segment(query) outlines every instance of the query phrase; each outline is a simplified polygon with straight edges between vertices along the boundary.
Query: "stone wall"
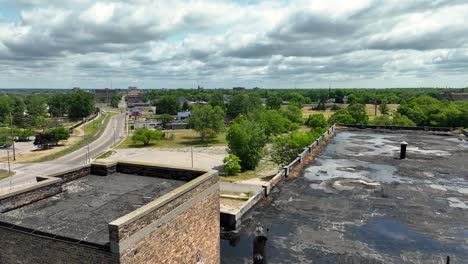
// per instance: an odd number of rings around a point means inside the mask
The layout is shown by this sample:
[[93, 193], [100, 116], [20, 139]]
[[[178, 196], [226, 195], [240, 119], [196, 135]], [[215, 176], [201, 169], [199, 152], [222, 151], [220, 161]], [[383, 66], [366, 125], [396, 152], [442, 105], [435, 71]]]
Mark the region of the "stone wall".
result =
[[113, 222], [109, 225], [111, 245], [111, 251], [120, 253], [122, 263], [219, 263], [220, 259], [219, 237], [220, 233], [219, 190], [217, 172], [209, 172], [192, 181], [161, 197], [136, 211]]
[[119, 263], [119, 256], [108, 251], [93, 247], [51, 238], [18, 230], [10, 229], [6, 227], [0, 226], [0, 263], [5, 264], [41, 264], [45, 263], [64, 264], [76, 263], [97, 264], [110, 264]]

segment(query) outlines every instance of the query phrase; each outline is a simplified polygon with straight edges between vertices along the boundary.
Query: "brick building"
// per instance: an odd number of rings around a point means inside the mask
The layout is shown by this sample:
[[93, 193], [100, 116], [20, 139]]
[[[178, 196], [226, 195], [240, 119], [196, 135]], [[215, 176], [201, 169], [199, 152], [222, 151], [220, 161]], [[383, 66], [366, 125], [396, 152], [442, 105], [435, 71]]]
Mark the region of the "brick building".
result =
[[103, 89], [95, 89], [95, 101], [98, 103], [110, 103], [113, 97], [120, 94], [119, 93], [122, 91], [119, 89], [110, 89], [107, 88]]
[[127, 103], [129, 107], [142, 106], [150, 106], [150, 103], [147, 102], [143, 100], [143, 91], [139, 89], [136, 87], [130, 87], [128, 88], [127, 97]]
[[220, 258], [219, 237], [220, 231], [219, 192], [217, 172], [171, 168], [145, 164], [120, 162], [109, 164], [92, 164], [48, 177], [38, 177], [38, 182], [7, 194], [0, 196], [0, 264], [17, 263], [219, 263]]

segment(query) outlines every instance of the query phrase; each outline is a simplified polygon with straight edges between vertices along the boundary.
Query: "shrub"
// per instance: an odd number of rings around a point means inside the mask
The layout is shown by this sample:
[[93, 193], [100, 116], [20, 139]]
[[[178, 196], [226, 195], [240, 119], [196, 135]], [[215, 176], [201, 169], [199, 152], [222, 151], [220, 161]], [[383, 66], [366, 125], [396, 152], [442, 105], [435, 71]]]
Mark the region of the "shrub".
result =
[[223, 159], [224, 166], [224, 170], [226, 173], [226, 174], [230, 176], [235, 175], [241, 171], [240, 159], [235, 155], [233, 154], [229, 154], [228, 156]]

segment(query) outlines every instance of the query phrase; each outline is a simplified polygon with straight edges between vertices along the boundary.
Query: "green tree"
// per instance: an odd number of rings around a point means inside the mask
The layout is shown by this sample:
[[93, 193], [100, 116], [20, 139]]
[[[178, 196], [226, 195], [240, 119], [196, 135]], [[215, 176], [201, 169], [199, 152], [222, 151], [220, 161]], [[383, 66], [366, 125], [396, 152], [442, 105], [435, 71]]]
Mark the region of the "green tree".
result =
[[49, 114], [53, 117], [62, 117], [66, 112], [67, 114], [67, 104], [68, 98], [66, 94], [60, 93], [56, 93], [49, 97], [49, 98], [47, 102], [48, 106], [48, 110]]
[[195, 107], [192, 111], [192, 115], [189, 120], [189, 126], [199, 133], [202, 141], [204, 141], [208, 136], [213, 137], [220, 133], [224, 128], [224, 122], [225, 114], [222, 108], [218, 106], [213, 107], [209, 105]]
[[180, 106], [178, 100], [175, 96], [162, 96], [155, 104], [156, 108], [156, 112], [159, 114], [170, 114], [172, 115], [177, 114], [178, 110], [179, 112]]
[[277, 110], [281, 108], [282, 101], [281, 97], [277, 96], [278, 95], [274, 95], [269, 97], [268, 96], [266, 103], [266, 108], [270, 110]]
[[349, 94], [348, 96], [348, 100], [347, 100], [349, 104], [358, 103], [358, 100], [357, 96], [353, 94]]
[[151, 141], [158, 141], [162, 139], [163, 135], [162, 131], [158, 130], [152, 130], [145, 128], [139, 128], [138, 130], [137, 128], [131, 138], [134, 143], [141, 142], [142, 142], [144, 146], [150, 145]]
[[322, 114], [312, 114], [314, 115], [309, 115], [308, 120], [307, 118], [306, 125], [307, 125], [312, 128], [326, 128], [328, 125], [327, 121], [324, 115]]
[[12, 144], [11, 131], [9, 128], [0, 128], [0, 145], [8, 144]]
[[228, 176], [230, 176], [235, 175], [241, 171], [240, 159], [235, 155], [233, 154], [229, 154], [228, 156], [223, 159], [224, 166], [224, 170]]
[[31, 137], [35, 134], [33, 130], [30, 128], [15, 128], [14, 130], [14, 134], [18, 139], [20, 141], [29, 141], [30, 136]]
[[264, 130], [268, 139], [272, 135], [278, 135], [294, 129], [298, 126], [294, 126], [292, 122], [283, 115], [281, 111], [277, 110], [268, 110], [259, 113], [259, 117], [255, 120], [260, 123]]
[[227, 109], [228, 114], [229, 113], [236, 114], [246, 114], [253, 111], [257, 110], [261, 110], [263, 108], [262, 105], [260, 98], [256, 95], [248, 95], [248, 94], [244, 92], [240, 92], [235, 94], [231, 96]]
[[160, 116], [160, 120], [161, 118], [163, 128], [166, 128], [168, 123], [173, 120], [173, 119], [172, 115], [168, 114], [164, 114]]
[[248, 120], [243, 117], [237, 117], [227, 132], [226, 140], [228, 141], [229, 153], [233, 154], [240, 158], [241, 162], [241, 166], [243, 170], [248, 170], [255, 169], [262, 156], [262, 153], [266, 140], [264, 129], [256, 122]]
[[213, 107], [219, 106], [223, 111], [224, 111], [226, 107], [225, 107], [223, 95], [219, 93], [216, 93], [212, 95], [208, 103]]
[[344, 108], [341, 108], [337, 111], [329, 118], [328, 123], [331, 124], [355, 124], [355, 121], [353, 117], [348, 111], [348, 110]]
[[114, 95], [111, 99], [110, 105], [112, 106], [110, 107], [117, 108], [118, 108], [119, 102], [121, 101], [122, 97], [118, 95]]
[[49, 120], [48, 120], [43, 116], [37, 116], [34, 121], [34, 127], [39, 128], [43, 130], [43, 132], [48, 128], [50, 124]]
[[27, 111], [28, 115], [34, 117], [33, 120], [34, 120], [36, 116], [43, 116], [46, 114], [47, 110], [47, 99], [41, 96], [38, 96], [35, 95], [27, 97], [26, 104]]
[[296, 131], [288, 135], [278, 138], [273, 144], [271, 156], [274, 162], [280, 165], [284, 165], [289, 163], [293, 161], [301, 152], [321, 135], [326, 129], [322, 128], [311, 132], [306, 133], [302, 131]]
[[55, 127], [57, 128], [52, 128], [48, 130], [47, 130], [45, 134], [51, 137], [55, 143], [57, 145], [59, 141], [66, 140], [70, 137], [70, 135], [69, 130], [63, 127]]
[[391, 115], [383, 115], [375, 117], [370, 123], [374, 125], [397, 126], [416, 126], [416, 124], [411, 120], [407, 117], [398, 113], [394, 113]]
[[14, 126], [21, 127], [25, 127], [26, 123], [25, 116], [24, 114], [26, 109], [25, 104], [22, 98], [18, 96], [14, 96], [13, 98], [12, 111], [12, 118], [13, 118], [12, 122]]
[[90, 116], [95, 111], [94, 104], [94, 94], [81, 90], [80, 91], [74, 92], [69, 95], [68, 102], [68, 108], [67, 106], [68, 116], [72, 119], [79, 119]]
[[4, 96], [0, 96], [0, 124], [4, 124], [8, 123], [9, 118], [8, 117], [10, 113], [11, 113], [13, 109], [12, 105], [13, 103], [11, 98], [7, 95], [2, 95]]
[[379, 106], [379, 110], [381, 114], [385, 115], [389, 113], [390, 110], [387, 104], [386, 100], [382, 100]]
[[284, 116], [290, 120], [291, 122], [296, 123], [302, 124], [303, 121], [301, 108], [296, 104], [294, 103], [290, 103], [284, 111], [283, 109], [283, 112]]
[[361, 104], [351, 104], [347, 109], [348, 113], [353, 117], [355, 125], [356, 124], [367, 124], [368, 122], [369, 117], [368, 117], [365, 105]]

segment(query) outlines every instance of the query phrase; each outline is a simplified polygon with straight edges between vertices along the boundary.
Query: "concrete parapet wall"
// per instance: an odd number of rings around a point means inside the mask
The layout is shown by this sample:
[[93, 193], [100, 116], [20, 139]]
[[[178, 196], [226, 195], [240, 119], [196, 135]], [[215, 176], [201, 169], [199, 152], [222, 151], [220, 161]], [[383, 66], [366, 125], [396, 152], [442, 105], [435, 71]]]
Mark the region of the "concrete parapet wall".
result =
[[241, 207], [234, 210], [221, 207], [220, 211], [221, 213], [221, 226], [226, 230], [235, 230], [240, 226], [241, 222], [241, 218], [252, 208], [265, 196], [266, 190], [263, 186], [258, 185], [242, 184], [235, 183], [221, 182], [220, 185], [220, 191], [243, 192], [252, 192], [253, 194]]
[[374, 125], [365, 125], [345, 124], [337, 124], [340, 126], [352, 128], [360, 128], [364, 129], [368, 128], [373, 129], [381, 129], [398, 130], [423, 131], [444, 132], [450, 132], [456, 130], [456, 128], [448, 127], [438, 127], [420, 126], [416, 127], [402, 126], [394, 126]]

